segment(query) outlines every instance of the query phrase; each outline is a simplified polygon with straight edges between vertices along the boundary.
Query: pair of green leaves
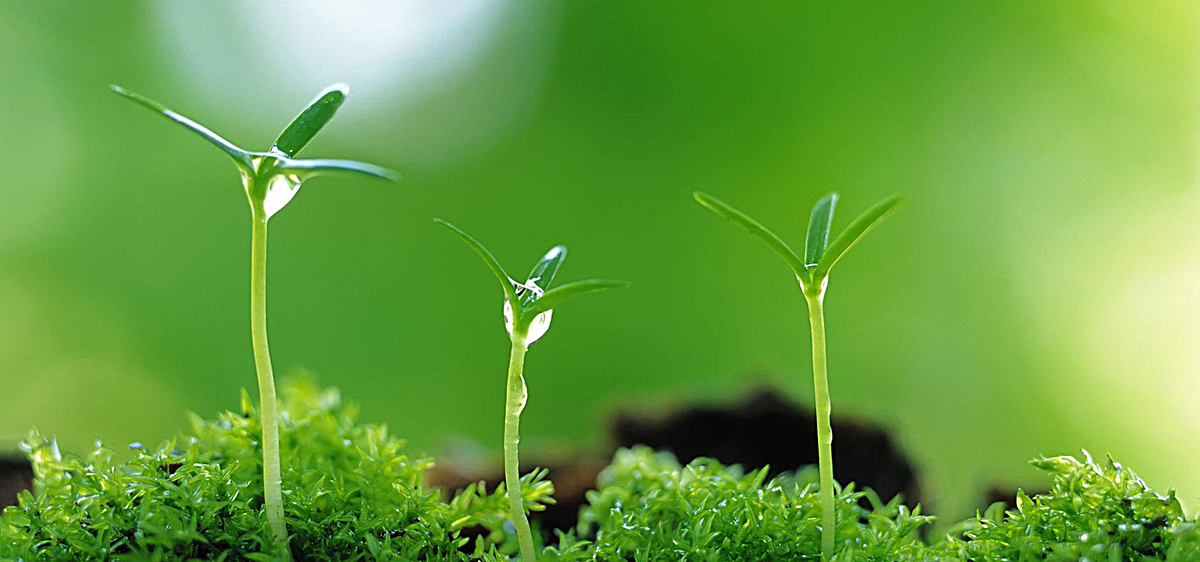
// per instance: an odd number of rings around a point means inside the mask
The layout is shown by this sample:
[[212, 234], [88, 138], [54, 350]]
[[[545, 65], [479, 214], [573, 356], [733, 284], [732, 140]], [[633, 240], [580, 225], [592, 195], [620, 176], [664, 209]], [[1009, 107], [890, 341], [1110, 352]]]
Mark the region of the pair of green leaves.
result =
[[697, 201], [717, 214], [742, 227], [763, 241], [785, 261], [802, 284], [806, 292], [824, 290], [824, 283], [832, 267], [868, 232], [903, 204], [904, 198], [903, 194], [895, 194], [877, 203], [853, 220], [847, 228], [830, 241], [830, 235], [838, 194], [831, 192], [820, 199], [814, 206], [810, 215], [804, 250], [803, 260], [779, 237], [753, 218], [708, 194], [695, 191], [694, 196]]
[[489, 250], [474, 238], [453, 224], [440, 219], [434, 219], [438, 223], [451, 230], [469, 247], [477, 253], [500, 282], [506, 301], [514, 312], [514, 324], [518, 331], [525, 332], [538, 315], [550, 311], [566, 300], [585, 294], [630, 286], [628, 282], [600, 279], [592, 279], [573, 282], [551, 288], [551, 284], [566, 256], [566, 247], [554, 246], [536, 263], [526, 281], [522, 284], [511, 278]]
[[348, 93], [348, 85], [336, 84], [325, 89], [284, 129], [268, 152], [255, 152], [244, 150], [202, 125], [168, 108], [156, 101], [116, 85], [110, 86], [114, 92], [190, 130], [230, 156], [244, 174], [253, 177], [260, 175], [286, 175], [304, 179], [317, 175], [331, 173], [350, 173], [395, 181], [400, 178], [396, 172], [379, 166], [350, 160], [328, 159], [294, 159], [295, 155], [326, 125], [343, 103]]

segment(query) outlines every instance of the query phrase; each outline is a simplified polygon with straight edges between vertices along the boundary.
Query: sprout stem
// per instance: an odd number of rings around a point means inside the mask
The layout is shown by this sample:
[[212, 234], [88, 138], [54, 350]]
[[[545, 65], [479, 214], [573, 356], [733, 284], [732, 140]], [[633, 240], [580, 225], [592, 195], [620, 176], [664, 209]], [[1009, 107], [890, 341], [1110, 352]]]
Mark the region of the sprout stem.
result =
[[527, 350], [524, 340], [524, 334], [514, 333], [507, 380], [507, 390], [505, 410], [504, 443], [505, 478], [512, 519], [518, 535], [522, 562], [536, 562], [536, 555], [529, 524], [525, 511], [519, 469], [518, 451], [519, 437], [519, 417], [526, 403], [527, 391], [523, 375], [524, 358]]
[[817, 293], [804, 292], [808, 304], [811, 329], [815, 410], [817, 419], [817, 433], [819, 468], [819, 480], [822, 509], [821, 541], [822, 559], [827, 562], [832, 558], [835, 540], [835, 524], [833, 463], [831, 453], [833, 437], [830, 419], [831, 405], [828, 386], [823, 308], [824, 291], [822, 287]]
[[252, 212], [251, 298], [251, 325], [253, 349], [260, 393], [263, 459], [264, 504], [267, 520], [284, 559], [291, 560], [282, 501], [279, 435], [276, 394], [266, 332], [266, 264], [267, 216], [260, 203]]

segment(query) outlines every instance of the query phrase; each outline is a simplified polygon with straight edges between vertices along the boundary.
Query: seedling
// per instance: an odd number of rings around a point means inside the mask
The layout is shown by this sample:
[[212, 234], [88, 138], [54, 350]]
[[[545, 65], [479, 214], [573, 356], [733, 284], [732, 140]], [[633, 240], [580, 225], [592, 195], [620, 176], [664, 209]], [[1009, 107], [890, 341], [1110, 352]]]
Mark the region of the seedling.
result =
[[455, 233], [480, 256], [499, 281], [504, 293], [503, 312], [511, 343], [511, 349], [507, 380], [503, 447], [504, 453], [505, 479], [512, 518], [519, 540], [521, 560], [525, 562], [536, 562], [535, 550], [523, 500], [518, 460], [519, 418], [527, 400], [527, 390], [523, 375], [524, 358], [528, 347], [543, 336], [549, 328], [554, 308], [564, 301], [583, 294], [630, 286], [627, 282], [596, 279], [573, 282], [551, 288], [555, 276], [566, 256], [566, 247], [554, 246], [536, 263], [525, 282], [518, 282], [511, 278], [490, 252], [479, 242], [456, 226], [439, 219], [434, 219]]
[[260, 392], [265, 512], [274, 537], [284, 558], [290, 558], [287, 530], [284, 520], [282, 497], [277, 402], [266, 329], [266, 248], [268, 220], [291, 201], [304, 181], [314, 176], [333, 173], [350, 173], [391, 180], [399, 179], [395, 172], [375, 165], [346, 160], [293, 158], [331, 118], [346, 98], [348, 86], [337, 83], [324, 90], [285, 128], [268, 152], [251, 152], [238, 147], [202, 125], [169, 109], [155, 101], [115, 85], [111, 87], [114, 92], [187, 128], [230, 156], [238, 169], [251, 210], [252, 225], [251, 256], [251, 324], [252, 344]]
[[830, 421], [831, 405], [828, 388], [823, 303], [831, 268], [869, 231], [900, 206], [905, 198], [899, 193], [881, 201], [860, 215], [840, 234], [830, 242], [829, 237], [838, 194], [830, 193], [821, 198], [812, 209], [805, 242], [803, 260], [778, 236], [747, 215], [708, 194], [697, 192], [693, 195], [697, 201], [717, 214], [742, 227], [762, 240], [786, 262], [796, 276], [808, 305], [811, 328], [815, 407], [817, 418], [819, 480], [822, 508], [822, 556], [827, 562], [832, 557], [835, 537], [835, 514], [831, 449], [833, 436]]

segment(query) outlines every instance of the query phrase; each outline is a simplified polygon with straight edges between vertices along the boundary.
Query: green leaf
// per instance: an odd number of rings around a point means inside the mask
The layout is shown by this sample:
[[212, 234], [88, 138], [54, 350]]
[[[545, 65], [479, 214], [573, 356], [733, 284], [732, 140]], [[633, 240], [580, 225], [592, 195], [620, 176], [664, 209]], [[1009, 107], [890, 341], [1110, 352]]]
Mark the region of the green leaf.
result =
[[697, 201], [717, 214], [742, 227], [762, 240], [784, 260], [793, 271], [798, 278], [806, 278], [807, 274], [804, 265], [792, 249], [776, 235], [765, 227], [747, 215], [710, 195], [702, 192], [695, 192], [694, 197]]
[[[567, 254], [566, 247], [559, 245], [550, 249], [535, 265], [527, 278], [527, 285], [531, 280], [544, 291], [549, 289], [552, 282]], [[523, 306], [527, 305], [538, 297], [533, 291], [526, 291], [521, 297]]]
[[531, 321], [536, 315], [554, 308], [564, 301], [584, 294], [614, 289], [629, 288], [631, 284], [623, 281], [596, 279], [586, 280], [568, 283], [547, 291], [526, 308], [521, 317]]
[[827, 276], [834, 264], [868, 232], [901, 206], [904, 201], [904, 195], [897, 193], [877, 203], [856, 218], [830, 243], [813, 272], [813, 279], [819, 280]]
[[838, 193], [830, 192], [820, 199], [814, 206], [811, 213], [806, 237], [804, 262], [806, 266], [815, 266], [818, 262], [829, 244], [829, 235], [832, 225], [835, 208], [838, 200]]
[[291, 157], [295, 156], [330, 120], [345, 100], [349, 90], [347, 85], [339, 83], [328, 87], [319, 94], [281, 133], [275, 142], [273, 148]]
[[501, 283], [506, 299], [515, 306], [519, 302], [511, 278], [491, 253], [480, 243], [474, 238], [454, 225], [444, 220], [435, 218], [434, 222], [441, 224], [455, 233], [472, 249], [478, 254]]
[[117, 94], [122, 96], [181, 125], [197, 134], [230, 156], [242, 168], [247, 171], [253, 168], [249, 153], [223, 138], [204, 126], [167, 108], [156, 101], [116, 85], [110, 85], [111, 90]]
[[310, 159], [296, 160], [288, 159], [282, 161], [279, 168], [296, 171], [296, 175], [307, 177], [319, 175], [345, 173], [357, 175], [363, 175], [391, 181], [399, 181], [400, 174], [392, 170], [376, 165], [356, 161], [333, 159]]

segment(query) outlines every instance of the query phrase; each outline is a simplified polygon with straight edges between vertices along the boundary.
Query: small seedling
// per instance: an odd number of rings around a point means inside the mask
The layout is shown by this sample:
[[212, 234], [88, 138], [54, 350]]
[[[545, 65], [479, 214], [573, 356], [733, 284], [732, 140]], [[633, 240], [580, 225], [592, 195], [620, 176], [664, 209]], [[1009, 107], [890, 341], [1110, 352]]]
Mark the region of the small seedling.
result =
[[238, 147], [202, 125], [167, 108], [160, 103], [118, 86], [111, 86], [114, 92], [187, 128], [224, 152], [235, 161], [250, 205], [252, 222], [251, 281], [251, 321], [252, 343], [260, 393], [261, 411], [265, 513], [282, 556], [289, 558], [287, 529], [284, 520], [282, 497], [277, 402], [266, 329], [266, 248], [268, 220], [291, 201], [304, 181], [314, 176], [332, 173], [350, 173], [391, 180], [399, 179], [395, 172], [370, 164], [346, 160], [293, 158], [333, 116], [346, 98], [348, 86], [337, 84], [323, 90], [282, 132], [268, 152], [251, 152]]
[[524, 358], [528, 347], [543, 336], [550, 327], [554, 307], [567, 300], [583, 294], [630, 286], [627, 282], [595, 279], [573, 282], [551, 288], [555, 276], [566, 256], [566, 247], [554, 246], [536, 263], [526, 281], [519, 282], [511, 278], [490, 252], [475, 239], [454, 225], [439, 219], [434, 220], [450, 229], [480, 256], [499, 281], [504, 293], [503, 309], [506, 326], [511, 342], [511, 349], [507, 380], [503, 447], [504, 453], [505, 479], [513, 522], [518, 536], [522, 562], [536, 562], [535, 550], [523, 500], [518, 461], [519, 417], [527, 401], [527, 391], [523, 375]]
[[823, 303], [830, 270], [836, 262], [870, 230], [900, 206], [905, 198], [900, 194], [896, 194], [876, 204], [858, 217], [830, 243], [830, 231], [838, 195], [830, 193], [821, 198], [814, 206], [811, 213], [805, 243], [803, 260], [778, 236], [747, 215], [708, 194], [697, 192], [693, 194], [697, 201], [717, 214], [742, 227], [762, 240], [786, 262], [796, 276], [808, 305], [811, 328], [815, 407], [817, 418], [819, 481], [823, 509], [822, 518], [822, 557], [827, 561], [833, 556], [835, 523], [832, 456], [832, 431], [830, 423], [831, 405], [828, 388]]

